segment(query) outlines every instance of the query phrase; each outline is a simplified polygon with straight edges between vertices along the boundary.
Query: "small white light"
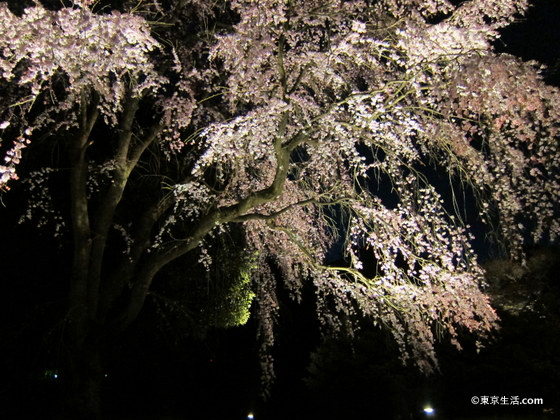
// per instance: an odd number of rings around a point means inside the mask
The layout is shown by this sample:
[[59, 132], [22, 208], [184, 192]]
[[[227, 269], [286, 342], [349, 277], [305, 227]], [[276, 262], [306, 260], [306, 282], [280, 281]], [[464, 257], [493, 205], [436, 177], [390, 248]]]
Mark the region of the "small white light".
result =
[[56, 379], [58, 378], [58, 374], [55, 373], [53, 376], [55, 380]]
[[433, 415], [435, 411], [434, 410], [432, 407], [425, 407], [427, 408], [423, 408], [425, 409], [423, 410], [426, 415]]
[[254, 419], [254, 415], [251, 413], [249, 413], [247, 417], [248, 420], [252, 420]]

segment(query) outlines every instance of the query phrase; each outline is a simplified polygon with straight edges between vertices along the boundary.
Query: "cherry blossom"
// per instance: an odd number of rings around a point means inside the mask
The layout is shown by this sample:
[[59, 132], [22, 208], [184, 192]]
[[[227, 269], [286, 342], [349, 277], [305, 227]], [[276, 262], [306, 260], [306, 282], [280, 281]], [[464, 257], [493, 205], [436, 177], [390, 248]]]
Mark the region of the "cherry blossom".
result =
[[[75, 1], [73, 6], [50, 12], [38, 4], [17, 17], [0, 3], [0, 82], [11, 88], [0, 110], [0, 131], [5, 160], [0, 168], [0, 189], [17, 182], [17, 163], [33, 150], [35, 135], [63, 133], [73, 140], [65, 143], [70, 163], [67, 225], [73, 237], [74, 255], [71, 295], [76, 342], [84, 344], [90, 320], [119, 332], [137, 318], [157, 274], [166, 264], [192, 252], [207, 270], [218, 263], [211, 243], [235, 226], [241, 230], [246, 253], [257, 260], [252, 273], [264, 379], [273, 377], [274, 326], [280, 311], [276, 288], [283, 284], [295, 300], [301, 300], [305, 282], [314, 287], [317, 312], [325, 331], [353, 331], [358, 315], [390, 330], [405, 362], [412, 361], [426, 371], [437, 368], [436, 340], [442, 337], [458, 347], [461, 331], [486, 336], [497, 326], [497, 317], [483, 291], [484, 273], [472, 248], [472, 230], [446, 201], [430, 174], [445, 173], [454, 188], [462, 186], [476, 201], [481, 220], [501, 238], [512, 258], [522, 261], [524, 244], [558, 239], [560, 183], [559, 123], [560, 92], [542, 81], [538, 66], [492, 50], [499, 31], [527, 10], [527, 0], [381, 0], [373, 3], [359, 0], [235, 0], [227, 4], [195, 1], [159, 3], [124, 2], [123, 10], [99, 13], [90, 1]], [[121, 233], [122, 261], [114, 267], [105, 256], [110, 231]], [[342, 244], [345, 263], [336, 267], [327, 257], [335, 244]], [[99, 140], [98, 133], [111, 133]]]

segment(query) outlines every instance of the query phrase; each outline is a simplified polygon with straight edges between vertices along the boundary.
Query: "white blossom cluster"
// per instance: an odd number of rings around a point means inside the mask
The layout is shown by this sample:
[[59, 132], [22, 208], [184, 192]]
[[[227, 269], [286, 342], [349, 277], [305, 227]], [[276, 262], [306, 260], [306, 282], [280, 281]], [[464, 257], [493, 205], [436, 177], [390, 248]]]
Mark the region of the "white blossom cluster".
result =
[[[481, 213], [488, 223], [496, 223], [492, 219], [498, 216], [500, 230], [507, 243], [506, 248], [519, 256], [527, 237], [526, 226], [532, 226], [531, 232], [532, 240], [537, 243], [544, 235], [553, 240], [560, 234], [557, 218], [557, 198], [560, 191], [560, 159], [559, 140], [560, 116], [558, 112], [559, 90], [545, 85], [531, 64], [521, 64], [511, 57], [490, 57], [467, 61], [462, 71], [453, 73], [436, 91], [432, 101], [446, 118], [442, 121], [432, 120], [427, 125], [425, 145], [442, 151], [441, 157], [451, 171], [455, 171], [480, 191]], [[475, 146], [477, 138], [484, 140], [480, 146]]]
[[[457, 332], [454, 326], [461, 325], [471, 331], [483, 334], [491, 329], [492, 323], [497, 319], [486, 298], [477, 286], [483, 281], [483, 272], [474, 260], [467, 233], [461, 228], [455, 227], [444, 211], [442, 200], [431, 187], [418, 188], [410, 176], [406, 182], [396, 184], [401, 200], [397, 208], [388, 210], [378, 198], [366, 206], [360, 203], [355, 204], [356, 215], [350, 228], [351, 237], [346, 248], [357, 271], [362, 268], [356, 251], [365, 244], [377, 262], [378, 275], [372, 280], [362, 279], [362, 287], [354, 291], [362, 311], [368, 314], [368, 308], [376, 299], [378, 308], [374, 306], [372, 316], [391, 308], [397, 312], [405, 308], [409, 316], [405, 318], [389, 317], [390, 329], [401, 346], [402, 356], [406, 360], [411, 352], [414, 360], [424, 369], [437, 365], [433, 348], [435, 338], [432, 334], [435, 325], [443, 326], [453, 343], [457, 343]], [[483, 312], [485, 317], [478, 317]]]
[[447, 0], [383, 0], [377, 3], [377, 7], [381, 10], [389, 13], [396, 18], [408, 18], [412, 20], [418, 20], [423, 21], [423, 18], [428, 18], [435, 15], [448, 13], [453, 10], [453, 5]]
[[453, 22], [465, 27], [474, 25], [487, 26], [494, 30], [506, 26], [525, 13], [529, 4], [528, 0], [478, 0], [474, 1], [465, 2], [455, 11], [450, 19]]
[[[258, 5], [250, 0], [233, 2], [241, 18], [234, 31], [220, 37], [211, 54], [230, 72], [228, 97], [234, 111], [240, 103], [252, 110], [242, 116], [212, 127], [205, 133], [209, 147], [197, 171], [213, 163], [234, 173], [244, 173], [236, 162], [250, 163], [252, 174], [261, 170], [273, 175], [275, 162], [272, 145], [279, 119], [264, 117], [277, 103], [288, 116], [289, 129], [306, 137], [291, 165], [295, 197], [316, 197], [331, 200], [351, 219], [350, 227], [330, 226], [320, 204], [307, 211], [309, 219], [288, 205], [298, 201], [286, 194], [255, 210], [271, 219], [247, 221], [246, 232], [254, 248], [278, 263], [289, 277], [311, 276], [316, 286], [321, 315], [326, 325], [340, 329], [340, 319], [352, 319], [356, 308], [390, 328], [402, 351], [403, 359], [414, 358], [425, 370], [437, 365], [433, 347], [438, 329], [446, 330], [452, 343], [459, 347], [458, 332], [461, 327], [483, 335], [495, 325], [496, 316], [479, 287], [484, 275], [469, 244], [473, 239], [458, 218], [447, 214], [443, 202], [422, 172], [424, 164], [438, 164], [473, 187], [483, 215], [497, 208], [504, 236], [518, 250], [524, 238], [524, 225], [519, 219], [532, 205], [539, 209], [534, 218], [536, 239], [548, 227], [556, 230], [558, 187], [557, 112], [554, 105], [560, 96], [544, 86], [534, 72], [516, 61], [493, 54], [491, 44], [499, 29], [526, 11], [526, 0], [506, 1], [473, 0], [459, 4], [444, 0], [383, 0], [368, 8], [363, 2], [281, 2], [272, 0]], [[351, 236], [346, 249], [351, 267], [322, 267], [325, 246], [319, 248], [307, 231], [330, 230]], [[376, 263], [376, 276], [365, 278], [362, 247]], [[389, 208], [375, 193], [385, 188], [397, 196], [397, 206]], [[245, 197], [249, 190], [234, 178], [239, 197]], [[297, 282], [286, 280], [288, 288], [297, 290]], [[517, 94], [507, 90], [512, 83], [520, 88]], [[282, 208], [286, 211], [274, 218], [270, 215]], [[373, 188], [375, 180], [387, 185]]]
[[[160, 227], [158, 233], [153, 240], [151, 250], [157, 249], [165, 240], [169, 240], [169, 236], [172, 232], [176, 224], [182, 223], [191, 222], [201, 216], [212, 203], [215, 196], [209, 188], [201, 182], [195, 181], [190, 181], [184, 184], [176, 184], [171, 192], [174, 196], [174, 204], [172, 209]], [[206, 253], [207, 256], [201, 259], [207, 262], [209, 267], [210, 256]], [[202, 245], [203, 255], [205, 249]]]
[[193, 219], [200, 216], [200, 212], [204, 209], [205, 206], [209, 206], [213, 201], [214, 195], [210, 189], [204, 184], [195, 181], [191, 181], [185, 184], [175, 184], [173, 193], [176, 197], [175, 202], [175, 208], [174, 212], [180, 214], [182, 218], [189, 219]]
[[0, 77], [27, 89], [29, 95], [18, 100], [23, 104], [32, 104], [39, 94], [51, 85], [55, 76], [66, 77], [68, 87], [63, 98], [55, 99], [57, 95], [51, 95], [56, 107], [50, 112], [68, 110], [81, 101], [81, 95], [94, 90], [101, 98], [100, 107], [105, 118], [111, 124], [116, 124], [126, 88], [126, 78], [132, 83], [137, 83], [133, 90], [136, 95], [158, 88], [164, 80], [155, 70], [149, 58], [149, 53], [160, 46], [151, 36], [148, 25], [141, 17], [114, 12], [109, 15], [96, 15], [86, 7], [76, 8], [63, 8], [56, 12], [47, 10], [40, 5], [26, 9], [20, 18], [12, 14], [3, 2], [0, 6]]
[[[16, 165], [20, 162], [22, 155], [22, 150], [31, 142], [28, 138], [21, 136], [14, 141], [12, 148], [9, 149], [4, 157], [4, 164], [0, 164], [0, 191], [5, 190], [9, 190], [7, 183], [11, 180], [17, 180], [18, 178], [16, 171]], [[1, 128], [6, 128], [9, 123], [3, 123]], [[0, 145], [2, 144], [1, 137], [0, 138]]]
[[403, 50], [408, 57], [407, 65], [411, 72], [417, 72], [419, 67], [423, 69], [430, 69], [435, 72], [440, 71], [444, 68], [448, 68], [450, 63], [458, 65], [472, 54], [485, 54], [488, 50], [489, 29], [484, 26], [462, 28], [443, 22], [437, 25], [432, 25], [424, 27], [408, 27], [397, 32], [399, 39], [397, 46]]
[[91, 162], [88, 166], [88, 177], [87, 181], [88, 195], [90, 197], [98, 193], [102, 190], [102, 187], [108, 183], [113, 183], [113, 172], [116, 167], [116, 162], [113, 160], [109, 160], [100, 165], [96, 165]]
[[47, 167], [31, 173], [23, 181], [26, 186], [29, 193], [29, 198], [27, 202], [27, 207], [24, 214], [19, 218], [19, 223], [34, 222], [37, 228], [54, 228], [53, 237], [58, 237], [62, 236], [65, 230], [66, 226], [65, 220], [60, 211], [54, 203], [53, 191], [49, 186], [49, 177], [57, 170]]
[[119, 233], [121, 237], [124, 242], [125, 246], [122, 252], [126, 255], [130, 255], [131, 249], [132, 246], [134, 241], [132, 237], [129, 232], [130, 228], [130, 226], [125, 227], [119, 224], [114, 224], [112, 227]]
[[192, 172], [194, 176], [201, 177], [206, 169], [211, 167], [217, 171], [219, 181], [225, 181], [226, 177], [230, 178], [227, 191], [222, 194], [222, 203], [225, 204], [231, 200], [246, 196], [250, 192], [267, 186], [273, 178], [276, 155], [274, 144], [278, 137], [278, 127], [282, 116], [289, 108], [286, 103], [279, 101], [272, 101], [269, 105], [225, 123], [218, 123], [210, 126], [200, 135], [206, 139], [207, 149], [197, 162]]
[[[196, 104], [193, 98], [194, 94], [189, 83], [183, 78], [175, 85], [176, 89], [170, 97], [161, 96], [158, 100], [158, 105], [163, 111], [163, 115], [161, 121], [163, 127], [162, 140], [169, 144], [169, 149], [164, 150], [168, 158], [171, 154], [175, 155], [179, 154], [185, 145], [184, 139], [182, 134], [183, 130], [190, 126], [193, 114], [196, 108]], [[177, 71], [182, 70], [178, 67]]]

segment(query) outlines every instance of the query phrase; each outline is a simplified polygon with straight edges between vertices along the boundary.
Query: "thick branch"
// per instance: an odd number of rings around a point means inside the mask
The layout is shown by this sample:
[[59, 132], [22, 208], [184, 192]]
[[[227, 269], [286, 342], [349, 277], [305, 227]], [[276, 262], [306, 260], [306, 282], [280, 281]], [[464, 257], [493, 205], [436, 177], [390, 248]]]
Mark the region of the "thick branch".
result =
[[176, 243], [159, 253], [148, 256], [135, 272], [136, 276], [131, 292], [128, 304], [124, 310], [118, 317], [116, 323], [116, 329], [120, 330], [124, 329], [134, 321], [138, 315], [144, 304], [145, 299], [154, 277], [163, 266], [196, 248], [205, 236], [215, 227], [219, 220], [219, 213], [215, 211], [199, 221], [195, 230], [188, 239]]
[[292, 209], [296, 207], [305, 206], [309, 204], [313, 204], [319, 206], [332, 206], [344, 203], [344, 202], [350, 198], [344, 197], [333, 201], [322, 201], [312, 198], [296, 202], [289, 205], [275, 212], [267, 214], [257, 213], [247, 213], [239, 216], [232, 220], [234, 222], [243, 222], [251, 220], [272, 220], [278, 217]]
[[159, 252], [150, 256], [136, 272], [137, 276], [131, 291], [131, 295], [127, 307], [119, 317], [117, 324], [119, 329], [126, 328], [138, 315], [142, 307], [154, 276], [163, 266], [196, 248], [202, 240], [217, 224], [230, 222], [252, 208], [273, 200], [282, 193], [289, 167], [290, 151], [283, 147], [282, 144], [288, 120], [287, 112], [283, 117], [279, 128], [279, 132], [274, 145], [276, 153], [277, 165], [274, 179], [270, 186], [254, 193], [243, 199], [236, 205], [215, 209], [198, 221], [197, 226], [187, 239], [175, 242], [166, 247], [162, 246]]
[[[90, 306], [90, 317], [99, 316], [104, 318], [107, 305], [112, 299], [105, 303], [100, 313], [98, 313], [99, 300], [100, 296], [101, 274], [108, 233], [113, 221], [116, 209], [121, 200], [130, 175], [136, 166], [143, 152], [155, 139], [161, 130], [161, 126], [159, 123], [152, 126], [136, 146], [131, 148], [132, 127], [139, 105], [139, 98], [130, 98], [125, 105], [119, 129], [119, 138], [112, 181], [110, 186], [99, 206], [96, 213], [94, 231], [94, 239], [92, 251], [89, 286]], [[141, 250], [133, 261], [137, 261], [144, 249], [144, 239], [140, 237]], [[116, 279], [118, 285], [124, 284], [122, 279]], [[124, 267], [130, 265], [125, 263]], [[151, 229], [151, 224], [147, 234]], [[121, 273], [125, 275], [129, 273]]]
[[120, 120], [119, 129], [119, 140], [117, 152], [115, 156], [118, 165], [125, 167], [127, 164], [128, 153], [133, 133], [132, 128], [135, 116], [139, 107], [139, 99], [137, 96], [132, 98], [128, 98], [125, 103], [123, 113]]
[[271, 201], [278, 197], [282, 193], [288, 174], [291, 152], [294, 148], [291, 141], [287, 142], [287, 145], [283, 145], [284, 136], [289, 115], [285, 113], [282, 118], [279, 128], [279, 134], [275, 141], [274, 145], [276, 157], [276, 169], [274, 178], [270, 186], [261, 190], [254, 192], [241, 200], [237, 204], [220, 208], [221, 217], [221, 221], [225, 223], [232, 221], [241, 215], [246, 213], [251, 209]]
[[115, 167], [110, 185], [98, 207], [93, 222], [93, 238], [88, 277], [88, 306], [90, 319], [96, 318], [99, 301], [99, 289], [105, 248], [109, 229], [113, 220], [115, 210], [121, 199], [129, 175], [127, 158], [132, 136], [132, 126], [138, 107], [139, 98], [129, 98], [124, 105], [124, 110], [120, 120], [117, 150], [115, 157]]
[[126, 285], [130, 282], [143, 254], [151, 245], [151, 236], [154, 225], [169, 209], [173, 205], [175, 198], [173, 194], [167, 194], [159, 201], [146, 210], [139, 218], [135, 228], [132, 234], [132, 242], [130, 253], [124, 256], [117, 267], [104, 283], [102, 289], [102, 295], [98, 313], [101, 319], [104, 319], [116, 299], [120, 296]]
[[160, 123], [156, 123], [149, 128], [147, 133], [141, 141], [134, 147], [130, 151], [128, 161], [128, 172], [130, 173], [137, 164], [141, 156], [146, 149], [154, 142], [157, 137], [162, 131], [163, 127]]
[[249, 213], [241, 215], [232, 220], [234, 222], [243, 222], [251, 220], [272, 220], [280, 216], [295, 207], [302, 206], [316, 202], [316, 200], [312, 199], [309, 199], [293, 203], [275, 212], [267, 214], [255, 213]]

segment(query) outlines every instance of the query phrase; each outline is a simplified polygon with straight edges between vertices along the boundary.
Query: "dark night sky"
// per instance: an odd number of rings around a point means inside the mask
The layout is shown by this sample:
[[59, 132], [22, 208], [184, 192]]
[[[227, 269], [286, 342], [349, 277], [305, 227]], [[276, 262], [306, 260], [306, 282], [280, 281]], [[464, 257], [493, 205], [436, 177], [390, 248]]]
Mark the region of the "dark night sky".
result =
[[560, 1], [556, 0], [533, 0], [533, 6], [525, 17], [521, 19], [519, 23], [511, 25], [503, 31], [502, 40], [503, 45], [499, 47], [514, 55], [527, 59], [532, 59], [551, 66], [558, 65], [560, 58]]

